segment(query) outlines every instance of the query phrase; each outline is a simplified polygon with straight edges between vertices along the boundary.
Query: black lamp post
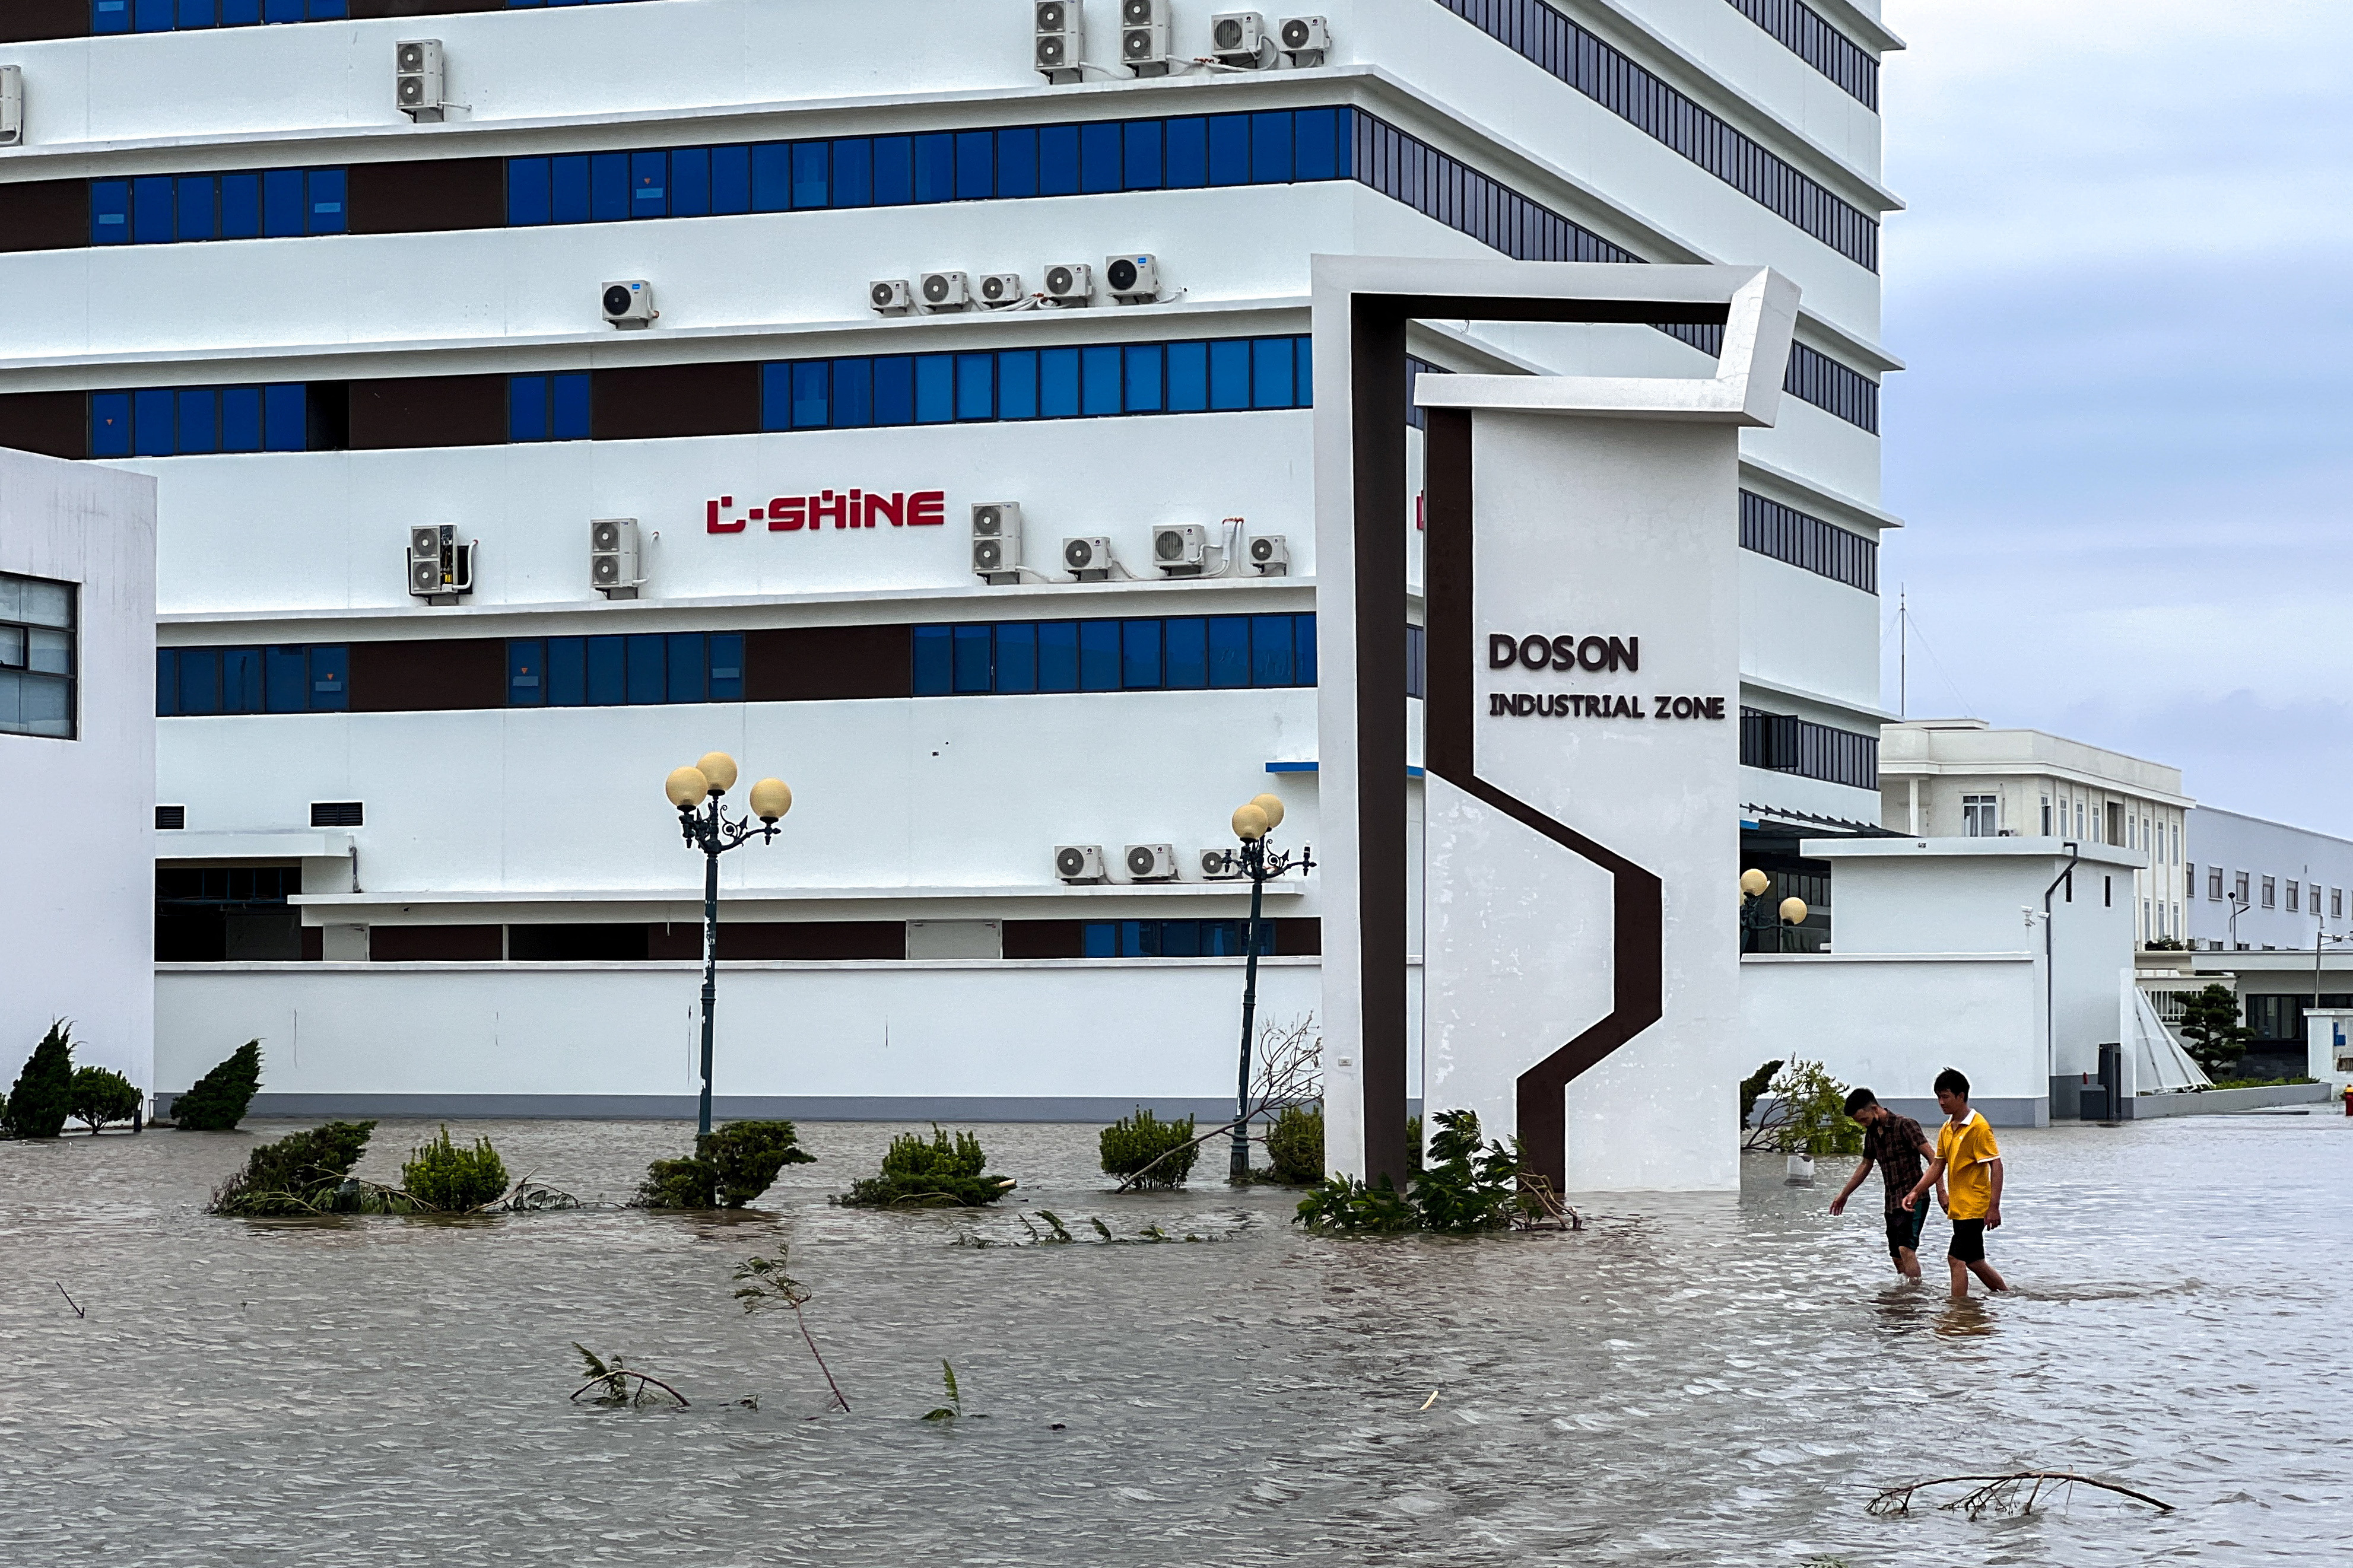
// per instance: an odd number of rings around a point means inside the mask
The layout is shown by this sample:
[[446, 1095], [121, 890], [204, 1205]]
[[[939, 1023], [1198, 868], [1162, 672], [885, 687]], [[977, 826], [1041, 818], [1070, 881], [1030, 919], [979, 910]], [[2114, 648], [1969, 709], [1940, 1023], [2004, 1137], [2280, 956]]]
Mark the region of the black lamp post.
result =
[[1295, 858], [1289, 852], [1271, 852], [1265, 838], [1282, 819], [1285, 811], [1280, 797], [1264, 793], [1235, 811], [1231, 826], [1240, 842], [1240, 868], [1251, 882], [1250, 911], [1246, 931], [1246, 974], [1238, 1074], [1237, 1111], [1231, 1143], [1229, 1178], [1238, 1181], [1248, 1177], [1248, 1125], [1250, 1113], [1250, 1092], [1258, 959], [1262, 944], [1262, 890], [1267, 880], [1295, 869], [1304, 873], [1313, 868], [1312, 848], [1303, 848]]
[[[1741, 906], [1741, 948], [1742, 952], [1789, 952], [1789, 930], [1802, 925], [1810, 911], [1804, 901], [1794, 896], [1784, 899], [1777, 908], [1768, 902], [1770, 879], [1763, 870], [1749, 868], [1740, 877]], [[1769, 950], [1767, 944], [1767, 933], [1771, 933]]]
[[706, 855], [702, 951], [704, 965], [702, 993], [701, 1085], [697, 1136], [712, 1131], [718, 872], [719, 855], [754, 839], [765, 843], [776, 836], [776, 821], [790, 809], [793, 795], [784, 782], [770, 777], [758, 782], [750, 790], [751, 813], [763, 826], [754, 828], [751, 817], [730, 818], [722, 799], [738, 778], [736, 763], [724, 752], [707, 753], [696, 765], [674, 770], [666, 780], [666, 795], [678, 810], [684, 842]]

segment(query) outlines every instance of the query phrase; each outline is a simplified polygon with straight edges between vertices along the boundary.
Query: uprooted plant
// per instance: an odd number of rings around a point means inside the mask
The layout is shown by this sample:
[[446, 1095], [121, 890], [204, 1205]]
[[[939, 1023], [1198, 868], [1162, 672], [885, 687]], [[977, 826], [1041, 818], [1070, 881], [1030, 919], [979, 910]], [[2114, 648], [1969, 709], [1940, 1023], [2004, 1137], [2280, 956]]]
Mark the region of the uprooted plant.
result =
[[[252, 1149], [243, 1170], [230, 1176], [214, 1194], [209, 1212], [248, 1218], [366, 1212], [372, 1196], [387, 1189], [367, 1189], [351, 1179], [350, 1172], [364, 1152], [375, 1123], [373, 1120], [360, 1122], [332, 1121]], [[383, 1212], [382, 1200], [375, 1197], [376, 1212]]]
[[[1043, 1222], [1047, 1228], [1041, 1231], [1029, 1214], [1017, 1213], [1015, 1218], [1029, 1235], [1029, 1241], [995, 1239], [971, 1231], [961, 1232], [951, 1245], [974, 1248], [1040, 1247], [1080, 1244], [1083, 1239], [1070, 1229], [1054, 1212], [1041, 1209], [1034, 1212], [1036, 1219]], [[1146, 1226], [1130, 1237], [1117, 1237], [1101, 1218], [1087, 1216], [1085, 1222], [1096, 1235], [1087, 1245], [1148, 1245], [1182, 1242], [1198, 1243], [1233, 1239], [1233, 1236], [1207, 1236], [1191, 1233], [1175, 1235], [1156, 1225]]]
[[1346, 1234], [1427, 1232], [1466, 1236], [1504, 1229], [1582, 1229], [1582, 1218], [1553, 1194], [1549, 1183], [1525, 1171], [1515, 1141], [1510, 1149], [1499, 1141], [1482, 1145], [1476, 1113], [1459, 1109], [1436, 1114], [1437, 1128], [1419, 1169], [1409, 1177], [1407, 1192], [1399, 1194], [1386, 1175], [1371, 1185], [1356, 1178], [1335, 1176], [1314, 1187], [1299, 1204], [1296, 1222], [1314, 1230]]
[[815, 1157], [799, 1147], [796, 1125], [790, 1121], [751, 1120], [730, 1122], [697, 1138], [694, 1153], [685, 1158], [653, 1162], [635, 1198], [636, 1206], [658, 1209], [741, 1208], [768, 1190], [785, 1164], [812, 1163]]
[[589, 1381], [569, 1396], [575, 1404], [593, 1390], [603, 1390], [589, 1403], [605, 1407], [639, 1407], [652, 1398], [654, 1389], [675, 1402], [678, 1408], [689, 1408], [689, 1401], [667, 1383], [628, 1366], [621, 1356], [600, 1357], [575, 1341], [573, 1347], [579, 1352], [589, 1373]]
[[1907, 1514], [1915, 1494], [1925, 1489], [1956, 1483], [1974, 1483], [1968, 1493], [1938, 1506], [1940, 1510], [1964, 1511], [1972, 1521], [1986, 1513], [2031, 1513], [2044, 1489], [2056, 1490], [2083, 1485], [2116, 1493], [2170, 1513], [2173, 1506], [2137, 1490], [2114, 1482], [2072, 1473], [2031, 1470], [1998, 1474], [1949, 1476], [1914, 1482], [1882, 1490], [1867, 1507], [1875, 1517]]
[[733, 1294], [748, 1313], [781, 1306], [792, 1310], [805, 1341], [830, 1391], [833, 1404], [846, 1414], [851, 1408], [815, 1343], [802, 1310], [814, 1294], [787, 1272], [788, 1247], [781, 1243], [775, 1257], [754, 1256], [738, 1266], [732, 1276], [738, 1285]]
[[853, 1182], [850, 1192], [834, 1200], [844, 1205], [895, 1207], [975, 1207], [997, 1202], [1018, 1184], [1013, 1179], [986, 1173], [987, 1157], [976, 1136], [966, 1131], [951, 1135], [934, 1124], [930, 1140], [911, 1132], [894, 1137], [885, 1152], [879, 1175]]
[[1843, 1103], [1849, 1089], [1829, 1075], [1820, 1062], [1791, 1060], [1780, 1065], [1758, 1097], [1763, 1108], [1755, 1111], [1743, 1148], [1820, 1157], [1861, 1152], [1864, 1129], [1845, 1115]]

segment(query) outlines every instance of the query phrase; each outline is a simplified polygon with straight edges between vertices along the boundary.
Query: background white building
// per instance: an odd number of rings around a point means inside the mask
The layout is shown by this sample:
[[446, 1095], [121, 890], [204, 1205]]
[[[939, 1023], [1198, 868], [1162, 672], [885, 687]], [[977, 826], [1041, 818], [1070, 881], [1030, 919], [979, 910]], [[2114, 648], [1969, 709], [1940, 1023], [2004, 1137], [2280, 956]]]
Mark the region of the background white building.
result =
[[[270, 1052], [264, 1105], [573, 1110], [685, 1104], [695, 865], [659, 794], [667, 770], [716, 746], [797, 789], [783, 841], [728, 858], [722, 955], [745, 967], [721, 1006], [721, 1090], [817, 1115], [994, 1104], [1007, 1115], [1215, 1102], [1229, 1090], [1242, 892], [1198, 874], [1236, 802], [1271, 787], [1290, 803], [1289, 842], [1315, 837], [1307, 277], [1313, 253], [1769, 263], [1804, 289], [1780, 422], [1742, 440], [1744, 821], [1876, 821], [1878, 447], [1880, 180], [1877, 6], [1838, 0], [1333, 0], [1319, 29], [1216, 60], [1209, 4], [1149, 5], [1134, 54], [1113, 6], [684, 0], [489, 9], [470, 0], [43, 0], [0, 15], [0, 63], [22, 68], [26, 136], [0, 153], [0, 279], [24, 302], [0, 358], [0, 445], [125, 464], [160, 485], [160, 1079], [175, 1089], [251, 1034]], [[1430, 369], [1694, 373], [1708, 364], [1713, 330], [1454, 323], [1416, 333]], [[1318, 897], [1311, 881], [1273, 896], [1276, 1012], [1312, 1006]], [[1188, 525], [1211, 547], [1278, 537], [1289, 570], [1161, 574], [1155, 531]], [[973, 508], [1020, 503], [1020, 580], [975, 574]], [[599, 592], [590, 524], [635, 519], [638, 561], [614, 554]], [[1108, 883], [1059, 882], [1058, 845], [1103, 846]], [[1176, 880], [1129, 880], [1125, 847], [1173, 845]], [[1064, 541], [1109, 540], [1111, 576], [1073, 582]], [[651, 320], [607, 324], [607, 286], [647, 283]]]

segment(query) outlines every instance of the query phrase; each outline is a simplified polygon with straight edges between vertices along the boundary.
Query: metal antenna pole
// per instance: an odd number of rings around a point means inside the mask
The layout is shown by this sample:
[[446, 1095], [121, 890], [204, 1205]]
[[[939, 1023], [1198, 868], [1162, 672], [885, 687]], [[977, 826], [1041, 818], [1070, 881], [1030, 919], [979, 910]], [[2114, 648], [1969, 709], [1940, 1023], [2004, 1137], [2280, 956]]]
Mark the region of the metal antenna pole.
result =
[[1899, 584], [1899, 720], [1908, 718], [1908, 592], [1906, 586]]

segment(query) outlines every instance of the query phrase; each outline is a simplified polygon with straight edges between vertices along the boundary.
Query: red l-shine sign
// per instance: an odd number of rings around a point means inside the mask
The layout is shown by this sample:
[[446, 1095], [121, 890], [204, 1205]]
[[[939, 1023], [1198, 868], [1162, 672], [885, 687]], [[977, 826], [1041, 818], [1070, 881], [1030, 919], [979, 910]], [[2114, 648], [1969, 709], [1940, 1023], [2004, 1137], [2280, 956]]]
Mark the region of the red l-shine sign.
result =
[[735, 506], [734, 497], [723, 496], [706, 501], [706, 531], [715, 534], [743, 532], [752, 522], [764, 522], [770, 531], [817, 531], [830, 521], [834, 529], [871, 529], [886, 521], [892, 527], [943, 525], [944, 519], [944, 491], [882, 492], [854, 488], [841, 493], [828, 489], [814, 495], [778, 496], [750, 509], [745, 516], [731, 518], [724, 515]]

